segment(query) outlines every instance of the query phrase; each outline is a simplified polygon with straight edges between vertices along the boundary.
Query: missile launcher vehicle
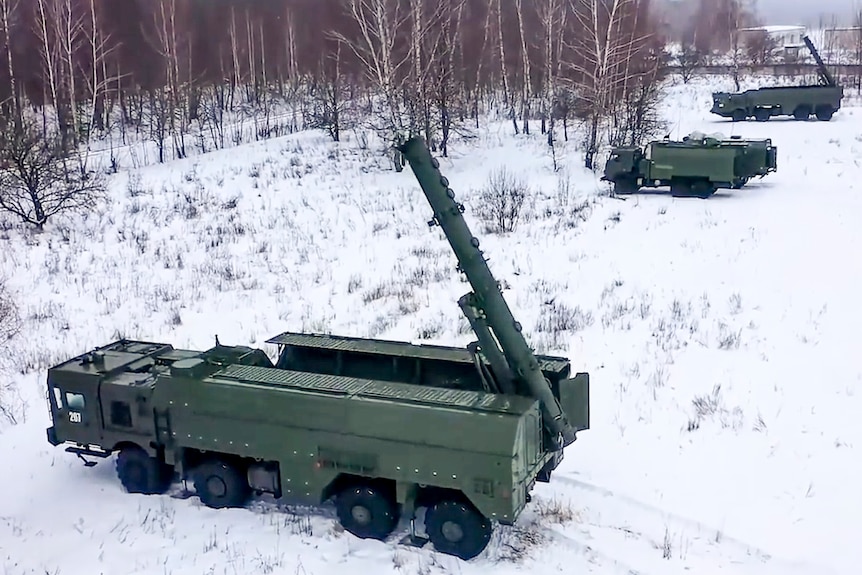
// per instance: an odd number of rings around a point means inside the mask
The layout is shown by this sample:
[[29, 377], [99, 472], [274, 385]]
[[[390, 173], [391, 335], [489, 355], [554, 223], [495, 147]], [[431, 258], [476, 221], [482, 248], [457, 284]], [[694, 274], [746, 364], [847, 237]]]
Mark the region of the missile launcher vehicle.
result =
[[736, 136], [726, 139], [718, 135], [710, 136], [695, 132], [679, 141], [673, 141], [668, 139], [649, 142], [643, 149], [635, 147], [618, 147], [613, 149], [606, 164], [601, 180], [613, 182], [615, 194], [635, 194], [640, 188], [670, 186], [671, 194], [677, 197], [690, 197], [707, 198], [720, 189], [737, 189], [742, 187], [753, 177], [762, 177], [777, 170], [777, 149], [769, 139], [744, 140]]
[[[411, 167], [434, 213], [430, 224], [440, 226], [473, 290], [458, 301], [479, 340], [463, 348], [312, 334], [284, 333], [268, 340], [278, 346], [278, 358], [273, 362], [261, 349], [217, 344], [206, 351], [178, 349], [165, 343], [120, 339], [49, 368], [47, 375], [48, 402], [53, 424], [46, 431], [49, 443], [79, 456], [88, 467], [115, 454], [118, 479], [130, 493], [162, 494], [177, 480], [188, 481], [203, 504], [216, 508], [244, 506], [251, 496], [265, 494], [315, 506], [334, 500], [338, 518], [345, 530], [360, 538], [387, 539], [403, 520], [411, 527], [403, 542], [420, 546], [431, 542], [436, 550], [468, 560], [485, 550], [495, 522], [511, 526], [527, 505], [536, 482], [547, 482], [578, 432], [589, 428], [589, 373], [574, 373], [567, 358], [533, 355], [463, 217], [463, 210], [422, 138], [413, 138], [397, 147]], [[416, 532], [414, 520], [424, 508], [424, 535]]]
[[837, 83], [831, 74], [808, 36], [803, 36], [803, 40], [814, 58], [816, 63], [818, 74], [818, 84], [795, 86], [775, 86], [752, 89], [737, 93], [714, 92], [711, 113], [739, 122], [752, 117], [759, 121], [767, 121], [774, 116], [792, 116], [798, 120], [808, 120], [812, 113], [819, 121], [829, 121], [840, 107], [844, 95], [842, 86]]

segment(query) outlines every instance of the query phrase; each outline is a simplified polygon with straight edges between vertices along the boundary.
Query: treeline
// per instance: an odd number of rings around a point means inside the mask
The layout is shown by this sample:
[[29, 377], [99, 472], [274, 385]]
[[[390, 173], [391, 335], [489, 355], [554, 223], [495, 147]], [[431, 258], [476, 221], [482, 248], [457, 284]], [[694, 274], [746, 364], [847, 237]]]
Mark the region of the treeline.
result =
[[132, 132], [157, 144], [159, 161], [187, 155], [189, 146], [222, 148], [242, 137], [230, 128], [234, 118], [253, 122], [256, 139], [307, 128], [323, 128], [337, 141], [344, 130], [361, 123], [388, 139], [396, 133], [423, 135], [445, 154], [450, 133], [469, 122], [478, 123], [482, 111], [490, 106], [506, 111], [515, 132], [530, 132], [536, 121], [553, 145], [555, 122], [562, 122], [564, 138], [569, 136], [569, 121], [582, 123], [587, 167], [602, 144], [636, 143], [653, 129], [656, 118], [654, 104], [664, 69], [665, 41], [647, 0], [0, 0], [0, 107], [8, 125], [37, 112], [44, 133], [55, 133], [67, 150], [117, 132], [125, 139]]

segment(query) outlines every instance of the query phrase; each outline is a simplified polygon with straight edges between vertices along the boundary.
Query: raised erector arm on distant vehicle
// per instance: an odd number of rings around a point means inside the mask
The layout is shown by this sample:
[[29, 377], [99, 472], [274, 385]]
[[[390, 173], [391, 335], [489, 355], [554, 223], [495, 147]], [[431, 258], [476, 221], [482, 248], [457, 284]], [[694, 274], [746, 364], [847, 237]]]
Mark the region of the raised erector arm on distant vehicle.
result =
[[828, 86], [835, 86], [836, 82], [828, 70], [819, 53], [807, 35], [802, 38], [816, 62], [818, 69], [819, 83]]

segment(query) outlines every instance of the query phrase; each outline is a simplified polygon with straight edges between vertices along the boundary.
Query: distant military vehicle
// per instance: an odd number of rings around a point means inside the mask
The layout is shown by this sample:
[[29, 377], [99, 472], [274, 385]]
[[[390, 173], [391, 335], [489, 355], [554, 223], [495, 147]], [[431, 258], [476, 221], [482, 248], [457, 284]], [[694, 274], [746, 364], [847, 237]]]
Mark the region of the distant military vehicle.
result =
[[804, 35], [803, 40], [810, 51], [816, 62], [818, 73], [818, 83], [814, 85], [762, 87], [738, 93], [716, 92], [712, 94], [713, 102], [711, 113], [737, 121], [744, 121], [752, 116], [758, 121], [767, 121], [773, 116], [792, 116], [798, 120], [807, 120], [813, 113], [818, 120], [829, 121], [840, 107], [843, 96], [843, 87], [838, 84], [828, 70], [816, 49], [808, 37]]
[[743, 187], [753, 176], [762, 177], [777, 169], [777, 148], [773, 146], [770, 139], [744, 140], [737, 136], [726, 139], [719, 135], [709, 136], [695, 131], [681, 141], [659, 140], [648, 143], [644, 149], [633, 147], [620, 147], [612, 149], [601, 180], [613, 182], [616, 194], [632, 194], [644, 187], [669, 186], [673, 196], [707, 198], [721, 188], [736, 189]]
[[[512, 525], [529, 501], [535, 482], [548, 480], [579, 431], [589, 429], [589, 373], [572, 374], [567, 358], [533, 355], [464, 219], [462, 208], [421, 138], [412, 138], [398, 148], [412, 169], [434, 213], [430, 225], [440, 225], [474, 291], [458, 300], [479, 340], [466, 348], [416, 345], [403, 342], [288, 333], [270, 339], [280, 347], [275, 365], [262, 350], [218, 343], [207, 351], [181, 350], [166, 344], [121, 339], [51, 367], [46, 375], [52, 424], [47, 431], [48, 441], [80, 456], [88, 467], [116, 452], [117, 477], [129, 493], [164, 493], [175, 479], [190, 479], [202, 503], [215, 508], [243, 506], [255, 492], [317, 505], [333, 498], [341, 525], [357, 537], [386, 539], [402, 518], [410, 520], [412, 545], [421, 545], [430, 540], [437, 551], [469, 559], [480, 553], [490, 540], [492, 521]], [[414, 523], [417, 511], [424, 508], [425, 537], [416, 534]]]

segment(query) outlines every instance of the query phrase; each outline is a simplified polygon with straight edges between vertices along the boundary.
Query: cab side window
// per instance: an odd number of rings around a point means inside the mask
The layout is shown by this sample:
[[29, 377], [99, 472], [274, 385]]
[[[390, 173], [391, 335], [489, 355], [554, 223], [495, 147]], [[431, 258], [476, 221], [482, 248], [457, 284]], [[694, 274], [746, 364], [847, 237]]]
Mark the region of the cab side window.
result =
[[84, 411], [85, 407], [85, 400], [84, 395], [76, 393], [70, 392], [66, 392], [66, 404], [69, 410], [78, 411]]

